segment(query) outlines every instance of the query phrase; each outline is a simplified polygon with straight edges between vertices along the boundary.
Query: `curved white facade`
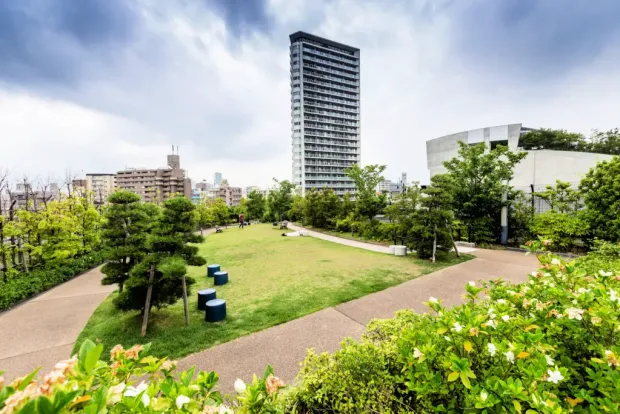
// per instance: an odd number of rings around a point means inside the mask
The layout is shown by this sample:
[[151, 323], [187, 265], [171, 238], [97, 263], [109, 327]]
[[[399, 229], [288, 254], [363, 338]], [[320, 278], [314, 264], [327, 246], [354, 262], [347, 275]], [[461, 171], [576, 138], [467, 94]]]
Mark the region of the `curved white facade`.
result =
[[[576, 187], [587, 172], [599, 162], [611, 159], [612, 155], [571, 151], [539, 150], [527, 151], [528, 154], [525, 159], [515, 166], [514, 176], [511, 184], [516, 188], [527, 192], [536, 191], [544, 190], [546, 185], [554, 185], [557, 180], [568, 182]], [[510, 124], [461, 132], [441, 137], [427, 141], [427, 165], [431, 176], [446, 172], [443, 162], [458, 156], [458, 142], [462, 141], [469, 144], [475, 144], [485, 142], [490, 148], [499, 143], [508, 146], [511, 151], [524, 151], [518, 147], [519, 136], [532, 129], [523, 128], [521, 124]], [[545, 210], [542, 206], [538, 210]]]

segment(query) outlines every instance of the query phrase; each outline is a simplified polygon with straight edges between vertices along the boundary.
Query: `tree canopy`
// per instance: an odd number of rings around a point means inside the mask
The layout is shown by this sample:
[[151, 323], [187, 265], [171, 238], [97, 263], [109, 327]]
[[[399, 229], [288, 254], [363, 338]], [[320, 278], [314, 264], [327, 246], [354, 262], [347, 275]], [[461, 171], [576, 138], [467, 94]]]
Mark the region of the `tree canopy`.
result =
[[615, 157], [609, 161], [602, 162], [588, 172], [581, 182], [579, 187], [583, 197], [583, 200], [587, 209], [585, 213], [591, 228], [593, 235], [602, 239], [620, 243], [620, 157]]
[[549, 150], [576, 151], [620, 155], [620, 130], [617, 128], [602, 132], [595, 129], [589, 138], [582, 134], [569, 132], [565, 130], [545, 129], [543, 128], [529, 131], [520, 137], [518, 146], [526, 150]]

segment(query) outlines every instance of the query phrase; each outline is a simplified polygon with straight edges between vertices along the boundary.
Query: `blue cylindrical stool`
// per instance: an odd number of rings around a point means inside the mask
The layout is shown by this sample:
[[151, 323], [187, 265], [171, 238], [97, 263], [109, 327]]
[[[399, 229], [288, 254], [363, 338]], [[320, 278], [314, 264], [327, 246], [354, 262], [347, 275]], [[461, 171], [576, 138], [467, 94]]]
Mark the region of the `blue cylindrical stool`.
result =
[[205, 310], [206, 308], [206, 303], [211, 300], [216, 299], [216, 290], [212, 288], [201, 290], [198, 293], [198, 309], [201, 310]]
[[211, 264], [213, 265], [208, 265], [208, 272], [207, 276], [209, 277], [213, 277], [215, 273], [220, 271], [220, 265], [218, 264]]
[[217, 286], [221, 285], [225, 285], [228, 281], [228, 272], [220, 271], [219, 271], [214, 274], [214, 284]]
[[215, 299], [206, 303], [205, 321], [210, 322], [218, 322], [224, 320], [226, 317], [226, 301], [222, 299]]

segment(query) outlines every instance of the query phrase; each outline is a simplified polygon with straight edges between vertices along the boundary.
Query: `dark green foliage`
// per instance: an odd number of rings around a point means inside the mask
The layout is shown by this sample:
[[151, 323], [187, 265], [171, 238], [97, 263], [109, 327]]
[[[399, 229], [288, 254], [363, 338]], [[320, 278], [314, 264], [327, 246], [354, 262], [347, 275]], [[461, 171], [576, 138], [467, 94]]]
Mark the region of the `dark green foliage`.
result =
[[595, 168], [591, 169], [580, 183], [580, 191], [582, 192], [583, 200], [587, 209], [586, 218], [590, 226], [593, 236], [605, 240], [616, 242], [620, 242], [620, 157], [614, 157], [612, 160], [599, 163]]
[[584, 214], [578, 213], [561, 213], [553, 210], [549, 210], [534, 217], [533, 223], [531, 229], [533, 234], [540, 237], [545, 240], [550, 240], [552, 244], [551, 248], [555, 251], [568, 251], [573, 250], [578, 247], [583, 246], [583, 239], [587, 237], [589, 233], [588, 223], [582, 218]]
[[556, 186], [547, 185], [545, 191], [539, 192], [535, 192], [534, 195], [539, 198], [546, 201], [549, 205], [550, 209], [562, 213], [567, 213], [577, 211], [582, 207], [581, 194], [576, 190], [572, 188], [570, 182], [563, 182], [559, 180], [556, 180]]
[[502, 192], [511, 190], [509, 183], [513, 176], [514, 166], [525, 157], [527, 153], [511, 153], [506, 146], [499, 145], [488, 152], [485, 144], [470, 146], [460, 141], [459, 157], [443, 163], [454, 183], [453, 190], [453, 201], [456, 218], [466, 227], [469, 242], [488, 243], [497, 241], [500, 231], [501, 209], [506, 204], [502, 200]]
[[433, 248], [436, 244], [436, 254], [444, 254], [450, 251], [452, 247], [452, 243], [451, 234], [454, 217], [451, 209], [453, 200], [452, 195], [454, 191], [454, 184], [450, 175], [444, 174], [440, 174], [431, 177], [431, 185], [421, 191], [420, 206], [412, 215], [412, 227], [411, 229], [412, 239], [409, 246], [416, 250], [418, 258], [429, 258], [433, 257]]
[[248, 195], [247, 206], [249, 219], [256, 219], [260, 220], [263, 218], [266, 208], [266, 200], [263, 194], [254, 190]]
[[279, 221], [288, 219], [288, 214], [291, 209], [293, 200], [293, 192], [296, 186], [288, 180], [280, 181], [274, 179], [276, 186], [275, 188], [271, 190], [268, 196], [268, 201], [269, 211], [273, 217]]
[[291, 208], [289, 212], [289, 219], [293, 221], [301, 221], [304, 219], [304, 215], [306, 203], [306, 199], [300, 195], [294, 195], [292, 203]]
[[361, 169], [356, 163], [344, 171], [354, 182], [356, 187], [355, 198], [355, 214], [357, 219], [365, 219], [372, 220], [376, 215], [381, 213], [386, 204], [386, 198], [384, 194], [376, 195], [376, 188], [379, 183], [384, 180], [383, 173], [386, 169], [386, 165], [368, 165]]
[[510, 207], [508, 211], [509, 217], [508, 221], [509, 231], [509, 240], [518, 245], [521, 245], [532, 238], [531, 228], [534, 218], [534, 208], [531, 203], [531, 198], [527, 196], [523, 191], [511, 191], [508, 198], [510, 202]]
[[304, 214], [305, 222], [315, 227], [330, 229], [336, 228], [336, 222], [341, 213], [342, 207], [342, 202], [332, 189], [325, 188], [320, 191], [313, 189], [306, 195], [306, 200], [304, 208]]
[[519, 146], [526, 150], [541, 150], [545, 149], [549, 150], [572, 151], [599, 153], [605, 154], [620, 155], [620, 130], [617, 128], [604, 132], [594, 130], [590, 138], [578, 133], [571, 133], [564, 130], [540, 129], [528, 132], [519, 138]]
[[412, 235], [410, 233], [413, 226], [414, 215], [419, 207], [420, 198], [420, 189], [417, 183], [415, 183], [411, 186], [405, 186], [403, 193], [394, 198], [393, 202], [385, 208], [385, 215], [394, 223], [395, 235], [408, 238]]
[[[198, 243], [202, 241], [202, 237], [193, 233], [196, 226], [197, 217], [194, 211], [195, 207], [190, 201], [183, 197], [176, 197], [168, 200], [164, 203], [162, 211], [146, 242], [148, 253], [144, 259], [131, 270], [130, 276], [125, 285], [125, 290], [113, 301], [118, 308], [126, 310], [134, 309], [143, 310], [149, 283], [149, 270], [153, 265], [155, 269], [152, 293], [151, 306], [160, 307], [174, 303], [183, 296], [182, 279], [187, 272], [186, 265], [202, 266], [206, 263], [205, 259], [197, 255], [198, 249], [194, 246], [188, 246], [187, 243]], [[191, 278], [185, 277], [187, 286], [192, 286], [196, 282]]]
[[103, 262], [105, 254], [101, 251], [92, 251], [88, 253], [74, 258], [64, 260], [63, 263], [49, 264], [42, 268], [36, 269], [28, 273], [17, 273], [5, 281], [0, 281], [0, 310], [6, 309], [23, 300], [27, 299], [36, 294], [51, 288], [95, 267]]
[[142, 204], [138, 195], [127, 191], [119, 191], [110, 195], [109, 200], [110, 204], [106, 207], [104, 215], [106, 220], [102, 228], [102, 237], [108, 252], [107, 262], [101, 270], [106, 275], [101, 282], [106, 285], [113, 284], [118, 284], [121, 292], [125, 281], [129, 276], [129, 271], [146, 255], [146, 237], [152, 222], [156, 220], [160, 208], [153, 204]]

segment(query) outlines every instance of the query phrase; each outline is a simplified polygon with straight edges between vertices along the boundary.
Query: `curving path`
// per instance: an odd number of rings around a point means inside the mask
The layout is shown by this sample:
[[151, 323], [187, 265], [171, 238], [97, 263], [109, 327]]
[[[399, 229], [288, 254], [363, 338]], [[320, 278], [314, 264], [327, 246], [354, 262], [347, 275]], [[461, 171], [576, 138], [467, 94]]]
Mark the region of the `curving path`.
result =
[[101, 286], [102, 274], [97, 267], [11, 309], [0, 314], [0, 371], [7, 371], [4, 375], [7, 380], [24, 375], [41, 365], [43, 374], [50, 371], [57, 361], [70, 357], [76, 339], [97, 307], [117, 286]]

